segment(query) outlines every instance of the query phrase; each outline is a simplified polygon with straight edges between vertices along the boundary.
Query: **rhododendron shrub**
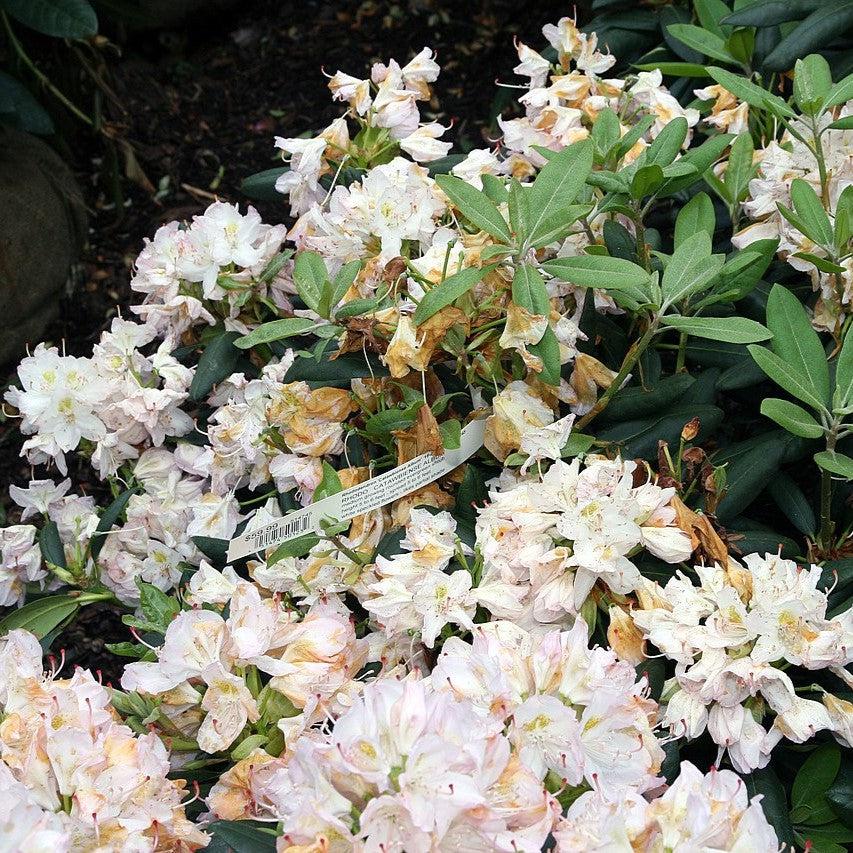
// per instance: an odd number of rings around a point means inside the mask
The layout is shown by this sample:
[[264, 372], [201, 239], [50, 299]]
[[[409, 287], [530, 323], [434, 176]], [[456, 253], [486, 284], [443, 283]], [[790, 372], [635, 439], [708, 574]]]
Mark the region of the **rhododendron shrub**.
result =
[[[752, 27], [725, 24], [722, 3], [697, 3], [701, 25], [675, 31], [719, 58], [738, 48], [740, 70], [652, 61], [622, 74], [605, 41], [566, 18], [543, 27], [543, 46], [516, 45], [521, 96], [497, 121], [497, 142], [456, 154], [428, 108], [441, 71], [432, 51], [331, 75], [328, 86], [343, 115], [318, 133], [271, 139], [285, 165], [247, 183], [275, 182], [285, 224], [266, 224], [251, 206], [218, 200], [187, 222], [163, 224], [140, 251], [131, 285], [139, 297], [83, 358], [42, 342], [30, 350], [5, 396], [7, 416], [18, 416], [32, 479], [10, 485], [13, 523], [0, 530], [0, 848], [5, 850], [178, 851], [201, 849], [324, 851], [553, 850], [839, 850], [853, 839], [853, 572], [853, 456], [847, 456], [853, 409], [853, 339], [848, 331], [853, 249], [853, 82], [812, 53], [780, 80], [763, 75]], [[456, 450], [482, 434], [462, 465], [392, 500], [359, 506], [355, 517], [323, 519], [229, 561], [229, 542], [422, 457]], [[120, 612], [128, 637], [107, 647], [117, 658], [115, 684], [63, 662], [63, 630], [93, 604]], [[694, 88], [668, 84], [681, 70], [697, 77]]]

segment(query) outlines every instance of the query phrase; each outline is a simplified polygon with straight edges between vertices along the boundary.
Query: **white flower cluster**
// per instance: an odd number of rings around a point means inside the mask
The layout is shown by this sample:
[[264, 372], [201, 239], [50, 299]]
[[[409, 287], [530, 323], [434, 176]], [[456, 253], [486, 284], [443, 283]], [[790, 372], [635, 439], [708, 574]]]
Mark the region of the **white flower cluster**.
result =
[[[783, 738], [802, 744], [824, 729], [833, 729], [844, 739], [851, 719], [837, 703], [833, 705], [834, 721], [822, 703], [799, 696], [785, 668], [792, 665], [810, 670], [829, 668], [848, 683], [852, 680], [844, 668], [853, 661], [853, 608], [827, 620], [827, 594], [818, 588], [822, 568], [814, 565], [807, 570], [777, 556], [752, 554], [744, 558], [745, 568], [731, 559], [728, 566], [696, 566], [699, 586], [680, 571], [662, 587], [647, 580], [639, 592], [641, 608], [632, 612], [633, 620], [650, 642], [676, 663], [675, 677], [666, 689], [667, 704], [664, 719], [675, 737], [697, 738], [707, 729], [722, 754], [725, 750], [736, 769], [746, 772], [767, 765], [772, 748]], [[761, 724], [767, 709], [776, 713], [769, 731]]]
[[0, 842], [4, 850], [37, 851], [122, 850], [137, 853], [153, 853], [157, 850], [197, 850], [207, 845], [208, 837], [184, 816], [185, 783], [169, 781], [170, 764], [167, 749], [155, 733], [136, 735], [118, 719], [110, 703], [110, 694], [89, 672], [78, 669], [69, 680], [42, 673], [42, 649], [33, 635], [16, 629], [0, 640], [0, 782]]

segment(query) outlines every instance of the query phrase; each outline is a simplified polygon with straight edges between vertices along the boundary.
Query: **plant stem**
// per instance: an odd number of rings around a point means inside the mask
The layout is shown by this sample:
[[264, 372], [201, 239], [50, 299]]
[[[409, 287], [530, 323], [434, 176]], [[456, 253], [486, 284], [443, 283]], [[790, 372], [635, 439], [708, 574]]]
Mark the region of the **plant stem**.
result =
[[[825, 554], [831, 547], [834, 526], [831, 515], [832, 481], [831, 473], [821, 468], [820, 507], [821, 523], [819, 537], [819, 544]], [[833, 452], [837, 441], [838, 423], [834, 422], [828, 432], [826, 438], [827, 451]]]
[[604, 392], [595, 405], [590, 411], [576, 422], [575, 428], [579, 430], [584, 427], [607, 407], [611, 399], [620, 388], [657, 332], [659, 319], [657, 315], [650, 320], [648, 328], [642, 337], [630, 347], [616, 376], [610, 385]]
[[679, 338], [676, 365], [676, 373], [679, 373], [685, 370], [686, 348], [688, 337], [687, 333], [681, 331]]
[[50, 80], [35, 64], [26, 52], [14, 33], [5, 12], [0, 12], [5, 30], [12, 48], [21, 61], [44, 87], [78, 118], [89, 126], [94, 127], [94, 121], [83, 112], [54, 85]]

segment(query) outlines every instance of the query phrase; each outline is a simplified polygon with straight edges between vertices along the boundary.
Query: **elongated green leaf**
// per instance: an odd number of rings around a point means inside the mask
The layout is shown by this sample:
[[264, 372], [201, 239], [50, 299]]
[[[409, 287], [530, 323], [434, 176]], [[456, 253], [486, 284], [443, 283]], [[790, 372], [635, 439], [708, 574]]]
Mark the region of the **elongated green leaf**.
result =
[[180, 611], [180, 606], [176, 599], [160, 590], [152, 584], [137, 580], [137, 585], [139, 589], [140, 607], [146, 620], [153, 624], [165, 629]]
[[830, 129], [837, 130], [849, 130], [853, 129], [853, 116], [847, 116], [833, 122], [829, 126]]
[[804, 233], [814, 241], [825, 247], [831, 247], [833, 243], [833, 230], [828, 216], [821, 201], [809, 183], [796, 177], [791, 183], [791, 198], [796, 212], [808, 230]]
[[529, 189], [524, 187], [517, 179], [511, 178], [508, 194], [508, 208], [511, 230], [517, 235], [521, 235], [525, 237], [529, 234], [531, 213], [529, 199]]
[[732, 63], [736, 60], [727, 49], [724, 40], [719, 36], [700, 27], [690, 24], [672, 24], [667, 27], [668, 32], [677, 39], [689, 47], [705, 55], [723, 62]]
[[709, 138], [699, 146], [688, 150], [677, 163], [665, 170], [665, 174], [676, 165], [695, 167], [696, 172], [687, 174], [680, 177], [669, 177], [658, 193], [659, 198], [670, 196], [692, 185], [709, 171], [710, 167], [719, 159], [734, 137], [730, 134], [719, 134]]
[[766, 340], [772, 336], [768, 329], [751, 319], [739, 317], [692, 317], [673, 315], [666, 315], [661, 320], [662, 324], [686, 333], [692, 336], [738, 344], [754, 343], [760, 341]]
[[835, 781], [825, 794], [826, 798], [838, 818], [848, 825], [853, 825], [853, 762], [845, 755], [839, 773]]
[[836, 395], [838, 408], [845, 408], [853, 403], [853, 336], [848, 327], [836, 365]]
[[543, 263], [542, 267], [549, 273], [559, 279], [584, 287], [606, 288], [610, 287], [636, 293], [641, 297], [647, 297], [651, 276], [640, 266], [624, 259], [595, 255], [559, 258]]
[[91, 539], [90, 552], [91, 558], [96, 560], [106, 540], [106, 535], [118, 521], [135, 491], [134, 489], [128, 489], [116, 497], [106, 509], [100, 519], [95, 532]]
[[771, 479], [767, 490], [779, 508], [797, 529], [801, 533], [806, 536], [813, 536], [816, 529], [816, 521], [814, 512], [802, 490], [790, 476], [780, 471]]
[[361, 260], [354, 260], [342, 266], [334, 278], [332, 285], [330, 307], [335, 308], [350, 288], [355, 280], [361, 267]]
[[771, 71], [780, 72], [790, 70], [794, 65], [797, 59], [820, 49], [833, 39], [837, 34], [845, 32], [853, 23], [853, 0], [829, 0], [805, 18], [794, 30], [787, 34], [765, 59], [763, 67]]
[[240, 191], [251, 199], [259, 201], [280, 202], [282, 197], [275, 187], [277, 181], [280, 176], [290, 170], [288, 166], [271, 168], [244, 178], [240, 186]]
[[786, 799], [785, 789], [771, 767], [754, 770], [751, 774], [741, 775], [745, 782], [750, 800], [757, 795], [763, 796], [760, 802], [762, 810], [776, 833], [779, 842], [792, 850], [794, 846], [794, 836], [790, 821]]
[[276, 853], [276, 833], [274, 828], [262, 823], [248, 820], [224, 821], [218, 820], [211, 823], [207, 828], [212, 837], [210, 843], [205, 849], [209, 853], [256, 853]]
[[715, 66], [709, 66], [708, 70], [711, 77], [718, 83], [738, 98], [757, 108], [769, 110], [775, 114], [791, 118], [796, 115], [793, 109], [782, 99], [739, 75]]
[[194, 401], [200, 401], [211, 391], [213, 387], [233, 373], [241, 353], [236, 347], [234, 342], [240, 336], [235, 332], [222, 332], [219, 336], [212, 340], [207, 346], [199, 359], [189, 390], [190, 399]]
[[844, 103], [853, 98], [853, 74], [849, 74], [833, 86], [826, 98], [824, 104], [824, 110], [833, 106]]
[[795, 435], [805, 438], [817, 439], [824, 435], [824, 430], [811, 414], [801, 407], [792, 402], [778, 398], [765, 398], [761, 404], [760, 410], [762, 414], [770, 418], [789, 432]]
[[537, 269], [529, 264], [520, 264], [515, 271], [512, 283], [512, 299], [515, 304], [534, 314], [547, 316], [550, 312], [549, 301], [544, 279]]
[[775, 382], [781, 387], [816, 410], [821, 410], [824, 405], [821, 399], [815, 393], [811, 385], [804, 381], [800, 373], [776, 355], [769, 349], [756, 345], [750, 345], [748, 349], [753, 358], [762, 370]]
[[248, 349], [254, 346], [271, 342], [302, 334], [307, 330], [316, 326], [315, 322], [307, 318], [292, 317], [280, 319], [263, 324], [250, 333], [239, 338], [234, 342], [235, 346], [241, 349]]
[[769, 27], [790, 21], [801, 20], [821, 4], [822, 0], [758, 0], [747, 5], [743, 5], [733, 13], [722, 19], [722, 23], [733, 26], [742, 27]]
[[592, 169], [594, 149], [593, 140], [587, 139], [568, 146], [550, 159], [542, 169], [535, 180], [531, 192], [530, 201], [531, 219], [528, 240], [531, 245], [537, 242], [543, 233], [548, 230], [548, 223], [554, 213], [572, 204], [583, 186]]
[[724, 263], [724, 258], [719, 255], [712, 255], [710, 238], [706, 232], [700, 231], [685, 240], [675, 250], [665, 269], [661, 284], [665, 304], [677, 304], [687, 297], [706, 288], [718, 274]]
[[90, 3], [85, 0], [1, 0], [0, 7], [18, 21], [43, 34], [61, 38], [84, 39], [96, 35], [98, 28], [97, 16]]
[[767, 325], [774, 337], [771, 345], [774, 353], [801, 377], [801, 383], [808, 388], [812, 396], [826, 406], [830, 404], [830, 377], [825, 353], [817, 333], [813, 329], [805, 309], [793, 293], [783, 286], [777, 284], [772, 288], [767, 304]]
[[435, 179], [438, 185], [451, 201], [467, 219], [480, 229], [490, 234], [501, 242], [508, 244], [512, 244], [512, 237], [509, 227], [493, 202], [485, 193], [478, 190], [461, 179], [451, 175], [437, 175]]
[[791, 804], [794, 809], [812, 802], [818, 798], [822, 798], [837, 776], [841, 762], [841, 754], [839, 748], [834, 744], [826, 744], [820, 746], [806, 759], [794, 780], [791, 795]]
[[665, 76], [688, 77], [702, 78], [710, 76], [709, 75], [705, 66], [695, 63], [671, 61], [662, 61], [635, 65], [634, 67], [642, 71], [660, 70]]
[[640, 200], [653, 193], [662, 186], [664, 179], [663, 168], [657, 164], [643, 165], [636, 171], [631, 181], [630, 190], [630, 195], [635, 199]]
[[480, 268], [468, 267], [449, 277], [426, 293], [418, 305], [413, 318], [416, 325], [421, 324], [444, 308], [455, 302], [458, 298], [466, 293], [488, 273], [494, 267], [486, 267]]
[[847, 480], [853, 480], [853, 458], [840, 453], [835, 453], [828, 451], [824, 451], [815, 454], [814, 459], [818, 466], [827, 471], [842, 477]]
[[672, 164], [683, 146], [688, 130], [688, 124], [686, 118], [680, 116], [667, 123], [660, 133], [654, 139], [646, 151], [645, 164], [649, 165], [654, 164], [664, 167]]
[[18, 609], [11, 611], [0, 622], [0, 636], [14, 629], [20, 628], [31, 632], [39, 639], [43, 639], [78, 610], [80, 606], [79, 599], [64, 595], [56, 595], [41, 598], [31, 602]]
[[297, 255], [294, 263], [293, 278], [299, 295], [309, 308], [319, 313], [328, 279], [328, 272], [323, 258], [317, 252], [305, 251]]
[[729, 159], [724, 178], [725, 184], [729, 189], [733, 200], [738, 201], [746, 196], [749, 182], [758, 168], [753, 165], [754, 146], [750, 132], [745, 132], [738, 135], [732, 144]]
[[699, 192], [680, 210], [676, 219], [674, 237], [674, 246], [678, 247], [693, 234], [699, 231], [703, 231], [708, 234], [709, 238], [713, 237], [715, 226], [715, 219], [713, 203], [707, 193]]
[[44, 108], [26, 87], [12, 76], [0, 71], [0, 113], [3, 117], [3, 123], [12, 124], [28, 132], [40, 135], [48, 135], [54, 133], [54, 125], [49, 115]]
[[569, 206], [556, 210], [550, 217], [542, 222], [537, 230], [536, 236], [530, 238], [529, 243], [532, 248], [541, 248], [564, 238], [572, 229], [579, 217], [587, 215], [592, 209], [592, 205], [569, 205]]
[[782, 463], [787, 445], [788, 436], [775, 431], [760, 437], [762, 439], [749, 444], [745, 443], [746, 449], [742, 451], [734, 445], [727, 448], [721, 456], [713, 460], [715, 465], [726, 464], [727, 490], [718, 507], [717, 515], [720, 520], [726, 523], [743, 512], [758, 496], [765, 488]]
[[808, 115], [813, 115], [819, 112], [832, 86], [832, 76], [828, 62], [819, 54], [811, 54], [796, 61], [794, 77], [794, 98], [801, 111]]
[[559, 385], [560, 379], [560, 352], [559, 343], [552, 328], [548, 325], [542, 338], [538, 343], [529, 345], [527, 350], [542, 360], [542, 369], [537, 375], [541, 382], [550, 385]]
[[42, 556], [46, 563], [62, 568], [66, 567], [66, 560], [63, 546], [56, 523], [51, 520], [45, 522], [39, 534], [39, 543]]

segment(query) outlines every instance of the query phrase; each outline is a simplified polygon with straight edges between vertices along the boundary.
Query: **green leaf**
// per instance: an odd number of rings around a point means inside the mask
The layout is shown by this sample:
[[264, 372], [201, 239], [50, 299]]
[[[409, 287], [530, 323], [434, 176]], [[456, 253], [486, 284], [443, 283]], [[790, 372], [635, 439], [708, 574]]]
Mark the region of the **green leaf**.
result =
[[313, 503], [331, 495], [340, 493], [343, 489], [339, 474], [328, 462], [323, 461], [322, 466], [323, 475], [320, 481], [314, 492], [312, 499]]
[[503, 243], [512, 244], [512, 237], [509, 227], [493, 202], [487, 195], [459, 178], [449, 175], [437, 175], [435, 179], [437, 184], [462, 214], [478, 228], [488, 233]]
[[451, 450], [458, 449], [461, 444], [461, 425], [459, 421], [455, 419], [450, 419], [439, 424], [439, 431], [441, 436], [443, 447], [447, 450]]
[[419, 325], [446, 307], [452, 304], [460, 297], [466, 293], [488, 273], [494, 267], [486, 267], [480, 268], [468, 267], [450, 276], [427, 292], [421, 300], [416, 309], [413, 317], [415, 325]]
[[535, 236], [530, 238], [529, 244], [533, 248], [541, 248], [564, 238], [571, 230], [574, 224], [580, 217], [585, 216], [592, 210], [592, 205], [571, 205], [556, 210], [549, 218], [542, 222]]
[[828, 62], [819, 54], [811, 54], [802, 59], [798, 59], [795, 64], [793, 92], [795, 101], [803, 113], [809, 115], [815, 115], [820, 111], [825, 99], [832, 87], [832, 75]]
[[587, 183], [591, 186], [599, 188], [606, 192], [618, 194], [623, 194], [628, 192], [628, 186], [621, 175], [608, 171], [603, 170], [592, 172], [587, 178]]
[[642, 300], [648, 298], [648, 289], [651, 282], [651, 275], [637, 264], [620, 258], [592, 255], [560, 258], [545, 262], [541, 265], [547, 272], [560, 280], [569, 282], [582, 287], [590, 287], [606, 289], [618, 289], [637, 296]]
[[42, 556], [46, 563], [61, 568], [67, 567], [64, 549], [56, 523], [52, 520], [46, 522], [39, 533], [39, 543]]
[[385, 446], [390, 444], [393, 439], [392, 432], [399, 430], [405, 430], [412, 426], [423, 402], [419, 401], [405, 408], [390, 408], [372, 415], [365, 422], [365, 432], [368, 438], [375, 443]]
[[380, 361], [371, 354], [367, 358], [362, 354], [348, 354], [332, 359], [331, 355], [337, 355], [337, 351], [325, 352], [319, 361], [312, 357], [297, 357], [283, 379], [285, 383], [299, 381], [321, 383], [325, 385], [344, 385], [349, 388], [351, 379], [369, 377], [388, 376], [388, 370]]
[[765, 239], [753, 242], [746, 248], [735, 253], [727, 259], [720, 272], [719, 285], [714, 289], [727, 296], [730, 301], [737, 301], [743, 298], [755, 288], [775, 256], [779, 243], [778, 239]]
[[663, 185], [664, 177], [662, 166], [654, 164], [642, 166], [637, 169], [631, 181], [630, 190], [630, 195], [635, 199], [639, 200], [653, 193]]
[[830, 129], [837, 130], [849, 130], [853, 129], [853, 115], [850, 115], [833, 122], [829, 126]]
[[753, 163], [754, 146], [750, 132], [743, 132], [737, 136], [732, 145], [727, 167], [724, 177], [725, 185], [729, 190], [732, 201], [739, 201], [746, 197], [749, 182], [758, 169]]
[[511, 178], [508, 193], [508, 208], [511, 230], [522, 239], [528, 235], [530, 228], [530, 218], [529, 193], [516, 178]]
[[694, 0], [693, 4], [700, 22], [703, 28], [721, 37], [725, 36], [725, 31], [720, 24], [731, 12], [731, 8], [725, 4], [722, 0]]
[[649, 165], [655, 164], [664, 167], [673, 163], [681, 150], [688, 132], [688, 124], [686, 118], [679, 116], [667, 123], [646, 150], [644, 164]]
[[849, 757], [845, 757], [835, 781], [827, 791], [825, 795], [828, 802], [838, 818], [848, 825], [853, 825], [853, 764]]
[[814, 455], [814, 459], [817, 465], [824, 470], [848, 480], [853, 480], [853, 458], [840, 453], [828, 451], [822, 451]]
[[509, 197], [505, 182], [504, 180], [496, 176], [484, 173], [481, 176], [483, 191], [496, 205], [507, 203]]
[[709, 238], [713, 237], [715, 226], [715, 217], [713, 203], [707, 193], [701, 192], [693, 196], [687, 204], [680, 210], [676, 219], [674, 237], [674, 244], [676, 248], [693, 234], [699, 231], [703, 231], [708, 234]]
[[808, 252], [794, 252], [793, 256], [807, 261], [815, 266], [819, 270], [825, 273], [842, 275], [846, 272], [844, 268], [825, 259]]
[[836, 204], [835, 215], [835, 219], [834, 238], [836, 246], [841, 247], [846, 245], [853, 235], [853, 185], [849, 185], [842, 192]]
[[[806, 310], [793, 293], [784, 286], [777, 284], [771, 290], [767, 303], [767, 326], [773, 334], [772, 351], [801, 377], [800, 381], [824, 407], [830, 404], [830, 378], [826, 355], [817, 332], [813, 329]], [[795, 393], [798, 398], [819, 409], [814, 403]]]
[[332, 285], [330, 307], [335, 308], [350, 288], [355, 280], [361, 268], [361, 260], [353, 260], [341, 267], [335, 276]]
[[662, 379], [648, 388], [637, 386], [626, 387], [616, 392], [607, 407], [599, 416], [596, 423], [611, 423], [642, 418], [665, 410], [683, 395], [687, 389], [695, 383], [695, 378], [684, 372]]
[[735, 4], [741, 7], [721, 21], [725, 24], [740, 27], [769, 27], [790, 21], [802, 19], [821, 4], [822, 0], [758, 0], [747, 4]]
[[528, 242], [532, 245], [539, 241], [542, 234], [549, 230], [549, 221], [554, 214], [572, 204], [583, 186], [592, 169], [594, 149], [592, 140], [586, 139], [568, 146], [549, 159], [537, 176], [531, 190], [530, 200], [531, 221]]
[[772, 337], [771, 333], [761, 324], [747, 318], [737, 317], [690, 317], [674, 315], [669, 315], [661, 318], [661, 323], [665, 326], [674, 328], [693, 336], [703, 338], [741, 344], [752, 343]]
[[723, 256], [711, 254], [711, 240], [706, 232], [700, 231], [691, 236], [676, 248], [665, 269], [661, 283], [664, 302], [671, 305], [680, 302], [687, 297], [706, 288], [718, 274], [724, 263]]
[[781, 72], [791, 70], [797, 59], [820, 49], [833, 40], [837, 35], [845, 32], [853, 22], [853, 0], [830, 0], [812, 13], [782, 39], [764, 60], [763, 67], [770, 71]]
[[769, 349], [756, 345], [750, 345], [748, 349], [754, 360], [770, 379], [787, 391], [816, 410], [824, 409], [824, 404], [812, 388], [796, 369], [790, 366]]
[[715, 162], [719, 159], [734, 137], [730, 134], [718, 134], [709, 138], [698, 147], [688, 150], [677, 162], [683, 166], [693, 166], [696, 170], [696, 174], [689, 173], [681, 177], [673, 177], [667, 180], [664, 185], [658, 193], [658, 197], [670, 196], [690, 186], [705, 174]]
[[741, 76], [715, 66], [709, 66], [708, 71], [712, 78], [739, 99], [759, 109], [768, 110], [776, 115], [792, 118], [796, 116], [795, 112], [784, 100]]
[[301, 557], [306, 555], [321, 540], [316, 534], [306, 534], [283, 543], [277, 547], [267, 560], [267, 564], [271, 566], [280, 561], [292, 557]]
[[853, 98], [853, 74], [849, 74], [832, 87], [825, 100], [824, 110], [841, 103], [844, 103]]
[[236, 347], [234, 342], [240, 335], [236, 332], [222, 332], [207, 345], [198, 362], [189, 390], [190, 399], [197, 402], [203, 399], [213, 388], [217, 384], [232, 374], [236, 367], [241, 353]]
[[307, 330], [316, 326], [316, 322], [307, 318], [292, 317], [280, 319], [263, 324], [250, 333], [235, 340], [234, 345], [240, 349], [249, 349], [254, 346], [284, 339], [302, 334]]
[[137, 580], [140, 598], [140, 607], [144, 616], [147, 621], [164, 629], [168, 627], [173, 618], [180, 612], [180, 606], [176, 599], [163, 592], [152, 584]]
[[687, 77], [704, 78], [709, 76], [708, 72], [704, 65], [694, 63], [673, 61], [662, 61], [635, 65], [634, 67], [642, 71], [660, 70], [665, 76]]
[[550, 385], [560, 385], [560, 350], [559, 343], [552, 328], [548, 325], [541, 340], [535, 344], [528, 345], [529, 352], [541, 359], [542, 363], [542, 370], [536, 375], [541, 382]]
[[774, 431], [761, 437], [761, 441], [751, 442], [743, 452], [735, 445], [729, 446], [726, 450], [713, 460], [715, 465], [726, 464], [727, 492], [718, 506], [717, 517], [725, 523], [737, 516], [764, 490], [781, 465], [787, 445], [787, 436]]
[[848, 327], [836, 364], [836, 399], [838, 408], [845, 408], [853, 404], [853, 335]]
[[762, 414], [771, 419], [789, 432], [800, 437], [815, 439], [820, 438], [824, 435], [824, 430], [811, 414], [801, 407], [792, 402], [778, 398], [765, 398], [761, 404], [760, 410]]
[[125, 509], [131, 497], [135, 494], [135, 489], [128, 489], [116, 497], [106, 509], [100, 519], [95, 532], [90, 541], [90, 556], [96, 560], [106, 540], [106, 534], [110, 532]]
[[806, 536], [813, 536], [816, 529], [816, 521], [814, 512], [802, 490], [791, 477], [780, 470], [771, 480], [767, 488], [770, 495], [783, 513], [799, 532]]
[[206, 853], [276, 853], [276, 830], [262, 823], [249, 820], [241, 820], [229, 821], [217, 820], [209, 824], [206, 828], [211, 836], [211, 841], [205, 849]]
[[540, 272], [530, 264], [524, 263], [516, 267], [512, 282], [512, 299], [515, 304], [536, 315], [547, 316], [550, 312], [550, 305], [544, 280]]
[[281, 202], [282, 194], [275, 189], [276, 182], [281, 175], [289, 171], [289, 167], [285, 166], [268, 169], [245, 178], [241, 183], [240, 188], [241, 192], [253, 200], [273, 202]]
[[741, 774], [747, 788], [748, 795], [750, 799], [757, 795], [762, 795], [760, 805], [769, 823], [773, 826], [779, 842], [793, 850], [794, 842], [794, 836], [789, 817], [786, 799], [785, 790], [772, 768], [768, 767], [762, 769], [758, 769], [749, 774]]
[[293, 273], [293, 279], [300, 297], [310, 309], [322, 315], [320, 310], [321, 304], [328, 279], [328, 274], [325, 262], [320, 254], [310, 251], [303, 251], [296, 256]]
[[65, 595], [54, 595], [45, 597], [32, 601], [20, 608], [10, 611], [0, 622], [0, 636], [12, 630], [20, 628], [32, 632], [39, 640], [43, 639], [66, 620], [70, 618], [80, 607], [79, 598], [75, 598]]
[[20, 82], [5, 72], [0, 71], [0, 121], [13, 125], [33, 134], [42, 135], [51, 135], [54, 131], [54, 125], [49, 115], [28, 89]]
[[612, 158], [618, 161], [626, 154], [630, 151], [640, 138], [651, 128], [654, 123], [654, 117], [650, 115], [645, 115], [637, 121], [629, 131], [623, 135], [608, 153], [608, 160]]
[[21, 23], [40, 33], [60, 38], [85, 39], [97, 34], [98, 23], [95, 11], [87, 0], [1, 0], [0, 7], [12, 17]]
[[617, 113], [609, 107], [600, 110], [596, 117], [590, 134], [597, 150], [600, 154], [602, 159], [606, 157], [607, 153], [620, 138], [620, 123]]
[[821, 201], [810, 184], [799, 178], [795, 178], [791, 185], [791, 198], [796, 212], [807, 229], [804, 233], [813, 241], [825, 247], [831, 247], [833, 243], [833, 230], [828, 216]]
[[668, 32], [682, 43], [706, 56], [728, 63], [732, 63], [736, 60], [727, 49], [724, 41], [720, 36], [692, 24], [672, 24], [667, 27]]

